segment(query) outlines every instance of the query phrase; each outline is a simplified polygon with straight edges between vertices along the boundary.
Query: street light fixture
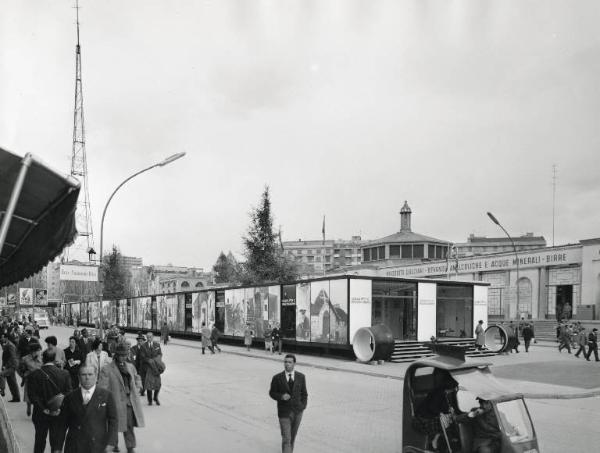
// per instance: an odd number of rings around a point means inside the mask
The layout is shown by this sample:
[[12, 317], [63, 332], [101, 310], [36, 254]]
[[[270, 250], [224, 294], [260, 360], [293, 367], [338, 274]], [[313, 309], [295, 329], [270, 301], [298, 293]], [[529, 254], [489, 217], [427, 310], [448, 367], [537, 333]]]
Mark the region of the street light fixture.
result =
[[135, 173], [127, 178], [117, 186], [108, 199], [104, 208], [101, 220], [100, 247], [100, 257], [99, 262], [101, 267], [103, 263], [103, 228], [105, 216], [108, 207], [112, 199], [118, 190], [126, 183], [135, 177], [145, 172], [157, 167], [162, 167], [179, 159], [185, 156], [187, 154], [185, 152], [181, 152], [173, 155], [167, 158], [160, 162], [150, 166]]
[[516, 293], [517, 311], [519, 310], [520, 304], [519, 306], [520, 301], [519, 288], [519, 259], [517, 249], [514, 241], [507, 231], [500, 223], [496, 217], [490, 212], [487, 212], [488, 217], [497, 225], [500, 227], [509, 239], [513, 247], [514, 252], [516, 259], [516, 274], [517, 272], [516, 281]]

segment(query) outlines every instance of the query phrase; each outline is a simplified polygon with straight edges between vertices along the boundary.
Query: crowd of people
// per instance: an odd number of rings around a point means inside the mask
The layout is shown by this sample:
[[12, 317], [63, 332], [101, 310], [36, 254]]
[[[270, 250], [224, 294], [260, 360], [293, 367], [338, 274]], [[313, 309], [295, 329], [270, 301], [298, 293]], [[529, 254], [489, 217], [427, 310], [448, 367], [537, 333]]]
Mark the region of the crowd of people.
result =
[[[39, 331], [34, 323], [11, 321], [4, 320], [0, 326], [0, 343], [2, 347], [2, 366], [0, 374], [0, 396], [6, 397], [6, 383], [13, 403], [26, 402], [26, 416], [31, 416], [35, 431], [34, 453], [44, 453], [48, 439], [53, 452], [80, 453], [119, 452], [118, 433], [122, 433], [127, 452], [132, 453], [136, 447], [134, 428], [145, 426], [140, 397], [147, 396], [148, 405], [160, 405], [159, 394], [162, 384], [161, 375], [165, 370], [160, 343], [154, 339], [152, 332], [147, 332], [145, 336], [140, 332], [132, 348], [126, 340], [123, 331], [114, 326], [98, 333], [87, 329], [75, 329], [66, 348], [60, 348], [56, 337], [51, 335], [44, 338], [42, 345]], [[20, 387], [16, 376], [21, 378]]]
[[598, 328], [593, 328], [588, 332], [581, 322], [577, 321], [573, 323], [569, 322], [560, 322], [557, 326], [557, 333], [558, 349], [560, 353], [565, 348], [570, 355], [572, 349], [578, 350], [574, 355], [578, 358], [581, 354], [588, 362], [593, 354], [596, 361], [600, 361], [598, 354]]

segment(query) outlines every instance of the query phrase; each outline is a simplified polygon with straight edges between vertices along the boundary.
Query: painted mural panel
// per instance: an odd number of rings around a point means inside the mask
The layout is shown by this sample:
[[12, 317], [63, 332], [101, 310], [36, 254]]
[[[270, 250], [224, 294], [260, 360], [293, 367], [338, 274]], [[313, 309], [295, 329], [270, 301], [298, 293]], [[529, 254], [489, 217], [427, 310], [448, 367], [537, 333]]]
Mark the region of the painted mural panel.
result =
[[324, 281], [311, 282], [310, 324], [311, 328], [310, 339], [312, 342], [329, 343], [330, 323], [330, 307], [329, 284], [329, 280]]
[[80, 324], [80, 305], [82, 304], [77, 303], [75, 304], [71, 304], [71, 315], [73, 320], [78, 322], [76, 323], [79, 324]]
[[198, 333], [201, 331], [201, 297], [202, 293], [192, 293], [192, 331]]
[[244, 289], [234, 289], [225, 291], [225, 299], [226, 297], [225, 306], [226, 310], [225, 317], [225, 335], [242, 336], [245, 324], [246, 317], [244, 299], [245, 296]]
[[268, 289], [268, 297], [267, 320], [272, 328], [276, 325], [280, 325], [281, 318], [280, 317], [280, 294], [281, 288], [279, 284], [275, 286], [270, 286]]
[[300, 283], [296, 285], [296, 341], [310, 341], [310, 330], [311, 326], [310, 319], [310, 301], [311, 287], [309, 283]]
[[180, 330], [177, 327], [178, 303], [177, 295], [169, 294], [164, 296], [165, 298], [166, 314], [166, 318], [167, 324], [170, 330]]
[[345, 278], [340, 280], [330, 280], [330, 335], [329, 339], [330, 343], [343, 344], [347, 344], [348, 340], [348, 282]]
[[263, 313], [265, 304], [268, 304], [268, 291], [267, 287], [256, 287], [254, 288], [246, 288], [245, 293], [246, 323], [249, 325], [253, 332], [255, 337], [260, 338], [264, 337], [265, 322]]
[[88, 322], [97, 328], [101, 327], [100, 326], [101, 303], [102, 302], [96, 301], [98, 302], [90, 302], [88, 305], [89, 314], [88, 312], [89, 319]]
[[185, 331], [185, 295], [180, 293], [177, 297], [177, 305], [176, 322], [176, 326], [174, 330]]
[[167, 314], [167, 310], [165, 301], [165, 297], [161, 295], [162, 296], [156, 296], [157, 316], [157, 321], [159, 326], [162, 326], [166, 321], [168, 326]]
[[80, 306], [80, 318], [82, 323], [88, 323], [88, 303], [81, 303]]
[[124, 327], [128, 327], [127, 314], [127, 300], [125, 299], [120, 299], [118, 302], [118, 322], [119, 326]]
[[207, 292], [208, 297], [207, 304], [207, 325], [210, 326], [215, 323], [215, 291], [211, 291]]

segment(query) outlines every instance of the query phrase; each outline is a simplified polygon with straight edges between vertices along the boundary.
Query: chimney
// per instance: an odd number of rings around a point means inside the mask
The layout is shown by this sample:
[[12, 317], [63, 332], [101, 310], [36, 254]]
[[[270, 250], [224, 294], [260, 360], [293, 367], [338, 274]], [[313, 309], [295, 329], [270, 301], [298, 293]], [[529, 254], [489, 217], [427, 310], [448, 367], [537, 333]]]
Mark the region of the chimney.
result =
[[412, 211], [408, 205], [406, 199], [404, 205], [402, 208], [400, 212], [401, 220], [401, 225], [400, 232], [411, 232], [411, 215]]

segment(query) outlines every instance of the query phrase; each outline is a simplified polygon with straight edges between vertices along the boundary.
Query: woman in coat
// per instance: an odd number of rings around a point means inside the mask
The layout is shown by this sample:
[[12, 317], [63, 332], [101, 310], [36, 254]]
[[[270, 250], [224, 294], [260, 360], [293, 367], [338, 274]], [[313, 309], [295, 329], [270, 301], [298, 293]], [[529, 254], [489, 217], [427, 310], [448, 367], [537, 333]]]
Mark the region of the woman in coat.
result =
[[485, 333], [483, 327], [483, 321], [479, 320], [475, 331], [476, 337], [476, 342], [475, 340], [476, 347], [479, 351], [480, 350], [485, 346]]
[[23, 379], [24, 393], [24, 400], [27, 404], [27, 416], [31, 416], [32, 405], [28, 393], [28, 376], [34, 371], [41, 368], [42, 364], [42, 348], [38, 341], [29, 343], [29, 354], [22, 357], [19, 369], [20, 369], [20, 374]]
[[205, 354], [205, 348], [207, 348], [212, 352], [210, 353], [215, 354], [215, 351], [213, 346], [212, 343], [211, 337], [212, 333], [210, 328], [206, 326], [205, 322], [202, 323], [201, 332], [202, 350], [202, 354]]
[[87, 354], [86, 359], [86, 366], [91, 366], [96, 368], [98, 377], [104, 367], [112, 361], [107, 352], [103, 350], [103, 344], [100, 338], [96, 338], [92, 344], [92, 351]]
[[243, 334], [244, 336], [244, 344], [246, 347], [247, 351], [250, 351], [250, 348], [252, 344], [253, 333], [250, 327], [250, 324], [247, 324]]

